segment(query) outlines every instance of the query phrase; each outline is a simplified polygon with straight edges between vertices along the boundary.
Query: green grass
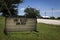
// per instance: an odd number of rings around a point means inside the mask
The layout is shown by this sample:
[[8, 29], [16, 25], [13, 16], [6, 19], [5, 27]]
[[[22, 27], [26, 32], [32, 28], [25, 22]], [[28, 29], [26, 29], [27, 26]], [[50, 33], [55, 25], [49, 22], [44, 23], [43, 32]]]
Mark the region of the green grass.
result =
[[9, 35], [5, 35], [4, 32], [4, 27], [5, 29], [4, 24], [5, 21], [4, 20], [5, 18], [4, 17], [0, 17], [0, 40], [60, 40], [60, 26], [53, 25], [41, 24], [37, 24], [37, 29], [39, 32], [38, 33], [34, 32], [11, 32], [7, 34]]

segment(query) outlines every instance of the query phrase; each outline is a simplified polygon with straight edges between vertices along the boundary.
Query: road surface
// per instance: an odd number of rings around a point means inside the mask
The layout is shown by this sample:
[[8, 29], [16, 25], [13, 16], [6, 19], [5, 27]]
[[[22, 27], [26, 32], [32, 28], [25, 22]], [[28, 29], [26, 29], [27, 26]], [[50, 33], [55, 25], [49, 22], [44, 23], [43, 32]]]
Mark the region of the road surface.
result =
[[44, 19], [37, 19], [37, 22], [40, 23], [51, 24], [56, 25], [60, 25], [60, 20], [56, 20]]

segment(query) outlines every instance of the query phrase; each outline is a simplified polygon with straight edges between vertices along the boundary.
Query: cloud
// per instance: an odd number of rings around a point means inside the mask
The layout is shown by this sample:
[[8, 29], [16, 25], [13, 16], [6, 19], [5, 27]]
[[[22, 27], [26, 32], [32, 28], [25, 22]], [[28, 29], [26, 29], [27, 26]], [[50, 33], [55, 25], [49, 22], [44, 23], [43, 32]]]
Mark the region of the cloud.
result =
[[26, 9], [24, 8], [19, 9], [22, 11]]
[[60, 12], [60, 10], [54, 10], [54, 12]]
[[[52, 12], [52, 10], [46, 10], [44, 11], [43, 12], [47, 11], [45, 12]], [[53, 12], [60, 12], [60, 10], [53, 10]]]

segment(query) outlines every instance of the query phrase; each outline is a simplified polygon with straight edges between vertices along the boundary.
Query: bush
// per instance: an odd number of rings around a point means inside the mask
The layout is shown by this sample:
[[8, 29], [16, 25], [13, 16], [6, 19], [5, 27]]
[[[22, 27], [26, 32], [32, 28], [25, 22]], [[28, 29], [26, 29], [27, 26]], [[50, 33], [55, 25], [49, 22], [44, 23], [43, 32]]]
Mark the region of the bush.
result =
[[50, 19], [55, 19], [55, 17], [50, 17]]
[[60, 19], [60, 17], [57, 17], [57, 19]]

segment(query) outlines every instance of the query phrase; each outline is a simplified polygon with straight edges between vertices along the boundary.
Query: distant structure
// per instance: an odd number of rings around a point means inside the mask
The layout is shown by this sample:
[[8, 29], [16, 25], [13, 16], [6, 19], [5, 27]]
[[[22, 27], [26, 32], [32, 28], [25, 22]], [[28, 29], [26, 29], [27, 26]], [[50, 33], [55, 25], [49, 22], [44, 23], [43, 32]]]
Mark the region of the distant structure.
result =
[[50, 16], [41, 16], [44, 18], [50, 18]]

